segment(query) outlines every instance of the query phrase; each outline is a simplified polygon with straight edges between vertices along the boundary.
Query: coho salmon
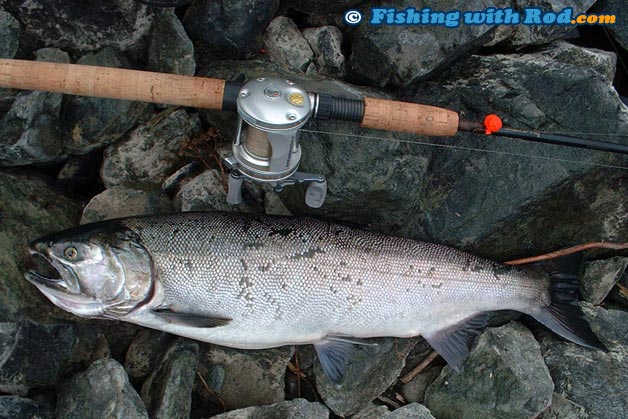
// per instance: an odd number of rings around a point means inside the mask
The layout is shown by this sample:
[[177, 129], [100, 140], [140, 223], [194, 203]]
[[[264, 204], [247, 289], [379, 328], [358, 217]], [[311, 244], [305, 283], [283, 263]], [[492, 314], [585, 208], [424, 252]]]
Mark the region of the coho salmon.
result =
[[314, 344], [325, 374], [336, 384], [341, 384], [354, 344], [369, 344], [362, 338], [423, 336], [451, 367], [459, 371], [476, 337], [486, 325], [486, 313], [496, 310], [514, 310], [528, 314], [561, 336], [582, 346], [603, 349], [577, 305], [577, 278], [573, 273], [556, 271], [552, 266], [513, 267], [487, 260], [441, 245], [385, 235], [308, 218], [247, 215], [215, 212], [125, 218], [84, 225], [38, 239], [30, 245], [31, 253], [43, 257], [60, 273], [60, 278], [49, 278], [32, 270], [25, 275], [52, 303], [78, 316], [121, 320], [205, 342], [236, 348], [259, 349], [288, 345]]

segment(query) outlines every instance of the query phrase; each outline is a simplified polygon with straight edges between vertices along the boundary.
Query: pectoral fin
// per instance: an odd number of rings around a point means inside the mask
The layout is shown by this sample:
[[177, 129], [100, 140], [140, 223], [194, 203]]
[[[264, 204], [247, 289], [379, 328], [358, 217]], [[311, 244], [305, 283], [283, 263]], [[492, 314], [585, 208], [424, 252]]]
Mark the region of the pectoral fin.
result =
[[341, 385], [348, 369], [354, 350], [353, 344], [343, 340], [337, 340], [325, 339], [314, 344], [315, 348], [323, 370], [331, 382], [338, 386]]
[[160, 308], [152, 310], [152, 312], [169, 323], [171, 323], [183, 326], [202, 328], [210, 328], [223, 326], [231, 322], [232, 319], [228, 318], [218, 317], [178, 311], [168, 308]]
[[446, 360], [449, 366], [457, 372], [461, 372], [463, 364], [466, 360], [474, 343], [476, 338], [484, 329], [487, 323], [487, 313], [480, 314], [466, 319], [462, 322], [443, 330], [427, 335], [422, 335], [437, 353]]

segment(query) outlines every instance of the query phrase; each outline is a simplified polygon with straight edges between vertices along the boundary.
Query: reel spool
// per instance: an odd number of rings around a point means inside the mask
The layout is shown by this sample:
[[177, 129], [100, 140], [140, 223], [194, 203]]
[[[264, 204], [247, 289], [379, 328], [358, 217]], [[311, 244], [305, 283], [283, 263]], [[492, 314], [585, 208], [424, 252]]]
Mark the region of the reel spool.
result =
[[269, 183], [279, 192], [284, 186], [299, 183], [308, 183], [305, 200], [308, 206], [317, 208], [323, 205], [326, 194], [326, 181], [324, 176], [300, 172], [297, 171], [302, 153], [299, 142], [300, 128], [306, 123], [313, 112], [313, 100], [307, 92], [291, 81], [273, 78], [258, 78], [243, 85], [238, 94], [237, 100], [238, 124], [237, 134], [232, 146], [233, 155], [224, 159], [232, 169], [229, 180], [228, 203], [233, 204], [241, 203], [241, 187], [244, 179]]

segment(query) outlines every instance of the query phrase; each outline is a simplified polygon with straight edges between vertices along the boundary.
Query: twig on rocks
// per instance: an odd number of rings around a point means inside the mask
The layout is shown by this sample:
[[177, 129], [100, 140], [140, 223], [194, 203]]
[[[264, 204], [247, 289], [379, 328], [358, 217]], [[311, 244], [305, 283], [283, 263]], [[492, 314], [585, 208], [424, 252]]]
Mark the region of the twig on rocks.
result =
[[536, 256], [512, 260], [503, 263], [510, 265], [519, 265], [552, 259], [573, 254], [582, 251], [590, 249], [595, 249], [599, 248], [602, 249], [623, 250], [628, 249], [628, 243], [617, 243], [595, 242], [593, 243], [589, 243], [583, 244]]
[[224, 402], [217, 393], [210, 388], [209, 387], [207, 383], [204, 379], [202, 375], [197, 370], [197, 375], [199, 378], [208, 394], [212, 396], [217, 400], [220, 405], [221, 409], [225, 412], [227, 411], [226, 405]]
[[405, 384], [409, 383], [412, 380], [420, 373], [431, 364], [438, 355], [436, 351], [431, 352], [420, 364], [408, 373], [401, 378], [401, 382]]

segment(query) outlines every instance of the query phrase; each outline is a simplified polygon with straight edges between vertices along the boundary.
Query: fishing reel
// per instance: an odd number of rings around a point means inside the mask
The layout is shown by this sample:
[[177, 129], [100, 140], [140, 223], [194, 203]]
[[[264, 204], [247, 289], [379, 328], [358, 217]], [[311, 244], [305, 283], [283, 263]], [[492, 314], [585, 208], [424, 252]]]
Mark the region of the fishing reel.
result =
[[241, 189], [244, 180], [268, 183], [279, 193], [286, 185], [306, 184], [305, 202], [309, 207], [318, 208], [323, 205], [327, 192], [327, 184], [324, 175], [301, 172], [297, 171], [303, 151], [299, 143], [300, 130], [314, 113], [318, 95], [308, 93], [292, 81], [275, 78], [258, 78], [244, 84], [238, 92], [236, 103], [238, 116], [236, 136], [232, 145], [232, 154], [224, 159], [231, 170], [228, 182], [228, 193], [227, 200], [230, 205], [242, 202]]

